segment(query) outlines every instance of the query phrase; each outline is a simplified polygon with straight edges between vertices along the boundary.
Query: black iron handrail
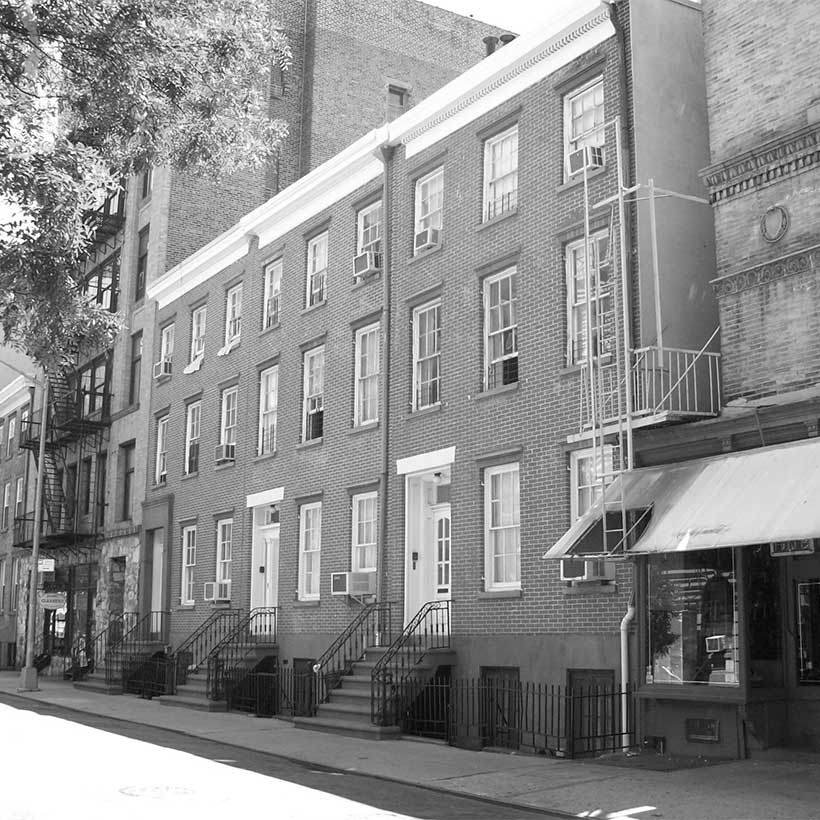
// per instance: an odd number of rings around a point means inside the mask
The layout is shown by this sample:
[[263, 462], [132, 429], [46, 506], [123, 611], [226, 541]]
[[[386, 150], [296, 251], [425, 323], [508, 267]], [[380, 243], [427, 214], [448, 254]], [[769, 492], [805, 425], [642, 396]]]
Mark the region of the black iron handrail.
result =
[[318, 709], [318, 705], [327, 701], [331, 691], [338, 686], [343, 675], [350, 674], [353, 663], [361, 658], [369, 647], [390, 645], [392, 641], [391, 614], [391, 602], [369, 603], [355, 617], [316, 662], [313, 666], [313, 671], [316, 676], [316, 684], [314, 688], [314, 712]]
[[251, 610], [211, 651], [207, 657], [207, 669], [206, 692], [208, 698], [212, 700], [221, 700], [225, 698], [225, 675], [227, 670], [240, 664], [255, 646], [276, 643], [277, 607], [259, 607]]
[[122, 681], [123, 667], [126, 660], [137, 656], [153, 654], [157, 646], [166, 643], [169, 620], [169, 613], [165, 611], [152, 611], [138, 618], [114, 645], [110, 646], [105, 656], [106, 664], [106, 683], [113, 684]]
[[126, 612], [110, 616], [106, 626], [88, 639], [83, 635], [78, 635], [75, 639], [71, 650], [73, 675], [76, 679], [92, 672], [102, 664], [106, 663], [108, 651], [117, 646], [123, 636], [129, 632], [136, 624], [139, 619], [138, 612]]
[[373, 722], [382, 725], [396, 725], [399, 715], [399, 687], [426, 653], [433, 649], [450, 649], [450, 601], [431, 601], [424, 604], [376, 664], [371, 672], [371, 718]]
[[174, 672], [171, 688], [175, 692], [177, 686], [186, 684], [189, 673], [198, 671], [207, 660], [209, 655], [237, 626], [242, 616], [243, 610], [239, 608], [226, 608], [215, 611], [176, 648], [172, 656], [172, 664]]

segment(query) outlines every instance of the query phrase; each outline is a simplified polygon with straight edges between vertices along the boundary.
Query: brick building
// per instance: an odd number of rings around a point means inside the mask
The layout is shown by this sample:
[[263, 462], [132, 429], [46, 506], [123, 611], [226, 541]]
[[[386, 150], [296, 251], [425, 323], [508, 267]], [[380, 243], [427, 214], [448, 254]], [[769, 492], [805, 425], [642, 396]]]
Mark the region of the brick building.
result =
[[635, 434], [636, 470], [619, 483], [625, 506], [640, 518], [651, 507], [643, 532], [629, 550], [636, 555], [636, 591], [639, 652], [633, 663], [640, 688], [641, 732], [674, 753], [743, 757], [768, 746], [817, 746], [820, 729], [817, 622], [820, 611], [820, 561], [816, 553], [820, 522], [817, 505], [820, 401], [818, 390], [818, 231], [816, 222], [820, 104], [809, 53], [819, 40], [809, 4], [791, 1], [774, 16], [764, 3], [704, 2], [705, 61], [711, 157], [702, 174], [714, 212], [717, 266], [713, 287], [719, 311], [723, 403], [718, 418]]
[[[147, 295], [158, 305], [154, 345], [171, 332], [178, 341], [169, 374], [156, 381], [151, 396], [150, 486], [145, 507], [161, 509], [146, 535], [167, 545], [154, 603], [170, 613], [172, 645], [223, 609], [276, 606], [276, 654], [281, 665], [298, 670], [331, 662], [328, 653], [373, 606], [392, 602], [389, 625], [409, 649], [433, 635], [448, 635], [450, 674], [563, 684], [614, 684], [630, 671], [621, 667], [621, 626], [632, 591], [632, 566], [599, 561], [600, 551], [559, 563], [542, 560], [544, 550], [590, 507], [608, 476], [629, 455], [609, 402], [618, 400], [626, 344], [629, 365], [643, 367], [636, 429], [716, 414], [715, 398], [669, 394], [669, 377], [686, 380], [718, 321], [710, 281], [715, 275], [713, 224], [698, 172], [708, 161], [699, 4], [675, 0], [605, 4], [588, 1], [542, 29], [514, 40], [385, 127], [370, 133], [265, 203], [152, 284]], [[205, 337], [200, 335], [202, 309], [209, 317]], [[651, 380], [663, 371], [665, 387]]]
[[[72, 665], [71, 652], [116, 621], [120, 631], [140, 610], [150, 606], [154, 559], [163, 546], [155, 541], [143, 550], [143, 515], [147, 516], [149, 530], [162, 512], [149, 503], [143, 513], [144, 489], [153, 477], [145, 458], [153, 377], [163, 378], [163, 362], [170, 360], [173, 338], [156, 338], [154, 305], [145, 299], [146, 287], [229, 225], [363, 133], [413, 105], [486, 54], [482, 38], [492, 32], [485, 24], [416, 2], [356, 0], [345, 4], [296, 0], [276, 4], [276, 12], [293, 50], [293, 66], [287, 73], [274, 69], [270, 83], [271, 114], [289, 122], [289, 135], [275, 164], [261, 173], [239, 173], [219, 184], [158, 169], [128, 182], [100, 213], [95, 251], [89, 261], [86, 289], [103, 304], [124, 314], [124, 327], [112, 349], [84, 354], [73, 374], [52, 377], [52, 420], [49, 425], [43, 551], [57, 559], [55, 574], [42, 580], [49, 589], [66, 591], [76, 615], [64, 640], [55, 643], [55, 625], [38, 626], [38, 647], [45, 641], [60, 662], [54, 666]], [[31, 505], [20, 518], [15, 540], [19, 546], [31, 546], [33, 517]], [[36, 455], [41, 429], [39, 412], [23, 444]], [[22, 657], [23, 633], [18, 633], [18, 660]]]

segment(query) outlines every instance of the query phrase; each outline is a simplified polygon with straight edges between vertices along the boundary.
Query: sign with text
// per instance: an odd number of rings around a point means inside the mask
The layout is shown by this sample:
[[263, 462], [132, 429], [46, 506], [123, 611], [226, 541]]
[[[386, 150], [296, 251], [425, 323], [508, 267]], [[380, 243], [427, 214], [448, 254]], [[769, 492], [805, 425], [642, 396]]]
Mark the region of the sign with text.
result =
[[38, 572], [54, 572], [55, 568], [55, 559], [51, 558], [39, 558], [38, 561]]
[[53, 610], [65, 608], [67, 601], [67, 593], [63, 591], [61, 592], [42, 592], [40, 595], [40, 604], [45, 609]]
[[770, 545], [770, 552], [773, 557], [781, 557], [789, 555], [802, 555], [813, 554], [815, 551], [815, 544], [813, 539], [803, 539], [799, 540], [794, 540], [778, 542], [772, 542]]

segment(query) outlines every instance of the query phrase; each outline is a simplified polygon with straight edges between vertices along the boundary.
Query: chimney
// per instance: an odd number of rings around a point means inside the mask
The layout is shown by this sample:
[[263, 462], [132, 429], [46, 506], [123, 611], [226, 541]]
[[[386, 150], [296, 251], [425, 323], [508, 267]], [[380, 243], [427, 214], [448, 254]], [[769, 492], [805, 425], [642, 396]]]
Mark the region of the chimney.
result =
[[498, 38], [494, 36], [490, 35], [483, 38], [486, 50], [486, 56], [491, 55], [496, 50], [498, 42]]
[[516, 35], [511, 33], [505, 33], [505, 34], [500, 35], [501, 46], [506, 45], [511, 42], [516, 38]]

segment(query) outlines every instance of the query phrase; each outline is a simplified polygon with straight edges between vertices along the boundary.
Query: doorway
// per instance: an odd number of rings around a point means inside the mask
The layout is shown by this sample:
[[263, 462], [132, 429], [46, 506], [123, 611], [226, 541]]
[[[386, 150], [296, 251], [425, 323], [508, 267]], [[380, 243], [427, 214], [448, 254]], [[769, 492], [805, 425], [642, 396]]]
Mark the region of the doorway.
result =
[[520, 672], [519, 667], [481, 667], [481, 702], [484, 745], [516, 749], [520, 747], [521, 733], [521, 695]]
[[[279, 513], [276, 504], [254, 508], [251, 574], [251, 608], [271, 608], [278, 606], [279, 522]], [[261, 618], [254, 621], [255, 634], [261, 634], [273, 627], [273, 619]]]

